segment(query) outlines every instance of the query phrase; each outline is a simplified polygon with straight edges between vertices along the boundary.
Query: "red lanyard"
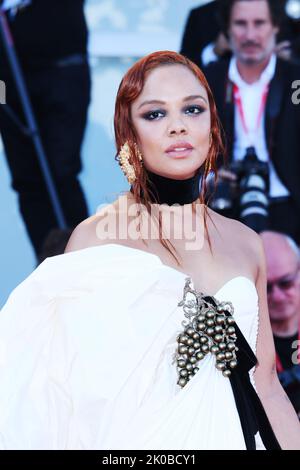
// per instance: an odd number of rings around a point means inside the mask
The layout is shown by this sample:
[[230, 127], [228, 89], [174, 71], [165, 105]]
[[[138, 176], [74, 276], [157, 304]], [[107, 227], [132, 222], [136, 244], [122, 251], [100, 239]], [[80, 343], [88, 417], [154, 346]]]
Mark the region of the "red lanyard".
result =
[[[243, 127], [246, 134], [249, 134], [249, 130], [246, 123], [244, 111], [241, 96], [240, 90], [236, 84], [234, 84], [233, 87], [233, 92], [235, 103], [237, 106], [238, 112], [239, 112]], [[262, 117], [266, 104], [269, 89], [269, 85], [267, 84], [264, 89], [261, 101], [257, 118], [255, 131], [257, 132], [258, 129], [261, 121]]]
[[[283, 369], [282, 363], [280, 359], [278, 354], [276, 352], [276, 368], [278, 373], [279, 373], [283, 372], [284, 368]], [[300, 364], [300, 330], [298, 336], [297, 353], [297, 364]]]

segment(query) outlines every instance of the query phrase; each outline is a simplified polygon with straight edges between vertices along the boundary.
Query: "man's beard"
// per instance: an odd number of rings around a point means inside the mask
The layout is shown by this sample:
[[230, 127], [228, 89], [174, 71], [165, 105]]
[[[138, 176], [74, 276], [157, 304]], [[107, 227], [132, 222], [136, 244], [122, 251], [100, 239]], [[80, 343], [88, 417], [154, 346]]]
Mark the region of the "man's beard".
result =
[[242, 60], [243, 63], [250, 66], [253, 65], [259, 64], [264, 61], [263, 60], [259, 60], [254, 58], [246, 58]]
[[[250, 66], [259, 65], [261, 64], [269, 58], [274, 51], [275, 49], [276, 43], [272, 41], [266, 49], [264, 49], [260, 46], [254, 43], [250, 42], [243, 45], [240, 51], [236, 51], [232, 46], [233, 53], [239, 61], [245, 64]], [[243, 51], [243, 47], [256, 47], [260, 52], [261, 53], [256, 56], [248, 56]]]
[[259, 65], [265, 62], [271, 55], [271, 51], [263, 51], [261, 50], [260, 54], [259, 54], [255, 56], [249, 56], [245, 54], [241, 53], [236, 55], [239, 61], [246, 65], [252, 66]]

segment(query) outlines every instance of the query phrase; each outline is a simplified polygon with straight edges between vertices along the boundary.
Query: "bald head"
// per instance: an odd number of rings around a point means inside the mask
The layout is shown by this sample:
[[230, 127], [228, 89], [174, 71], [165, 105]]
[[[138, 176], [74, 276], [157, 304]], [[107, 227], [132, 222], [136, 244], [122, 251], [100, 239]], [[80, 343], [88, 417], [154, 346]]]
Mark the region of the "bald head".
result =
[[287, 235], [278, 232], [268, 231], [263, 231], [261, 235], [265, 251], [268, 265], [269, 263], [273, 264], [279, 261], [284, 258], [288, 261], [296, 263], [296, 264], [300, 262], [300, 252], [299, 248], [293, 239]]
[[273, 322], [299, 316], [300, 310], [300, 281], [299, 277], [300, 253], [298, 246], [289, 236], [276, 232], [266, 231], [260, 234], [263, 242], [266, 257], [268, 289], [268, 300], [270, 316]]

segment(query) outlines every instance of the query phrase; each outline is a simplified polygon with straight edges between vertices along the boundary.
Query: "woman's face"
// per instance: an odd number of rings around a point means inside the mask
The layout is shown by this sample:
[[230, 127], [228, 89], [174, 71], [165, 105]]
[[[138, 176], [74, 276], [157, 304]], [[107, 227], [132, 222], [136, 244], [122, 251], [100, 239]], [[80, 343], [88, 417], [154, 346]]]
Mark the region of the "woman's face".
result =
[[207, 92], [200, 82], [188, 68], [182, 65], [168, 65], [159, 67], [149, 73], [142, 92], [132, 104], [131, 112], [133, 124], [138, 138], [138, 145], [143, 157], [144, 166], [154, 173], [173, 179], [187, 179], [193, 176], [198, 168], [205, 162], [208, 153], [211, 118]]

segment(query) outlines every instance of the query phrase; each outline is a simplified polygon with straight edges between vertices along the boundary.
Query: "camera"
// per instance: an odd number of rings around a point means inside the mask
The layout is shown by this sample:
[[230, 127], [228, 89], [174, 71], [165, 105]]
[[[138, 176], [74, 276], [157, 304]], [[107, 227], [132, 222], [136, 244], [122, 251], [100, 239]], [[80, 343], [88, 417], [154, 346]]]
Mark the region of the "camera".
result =
[[267, 162], [261, 162], [258, 158], [254, 147], [247, 147], [244, 159], [230, 164], [229, 170], [236, 175], [236, 181], [234, 184], [224, 179], [218, 182], [211, 198], [209, 205], [212, 209], [228, 217], [234, 218], [239, 220], [254, 230], [258, 233], [268, 228], [269, 206], [269, 167]]

